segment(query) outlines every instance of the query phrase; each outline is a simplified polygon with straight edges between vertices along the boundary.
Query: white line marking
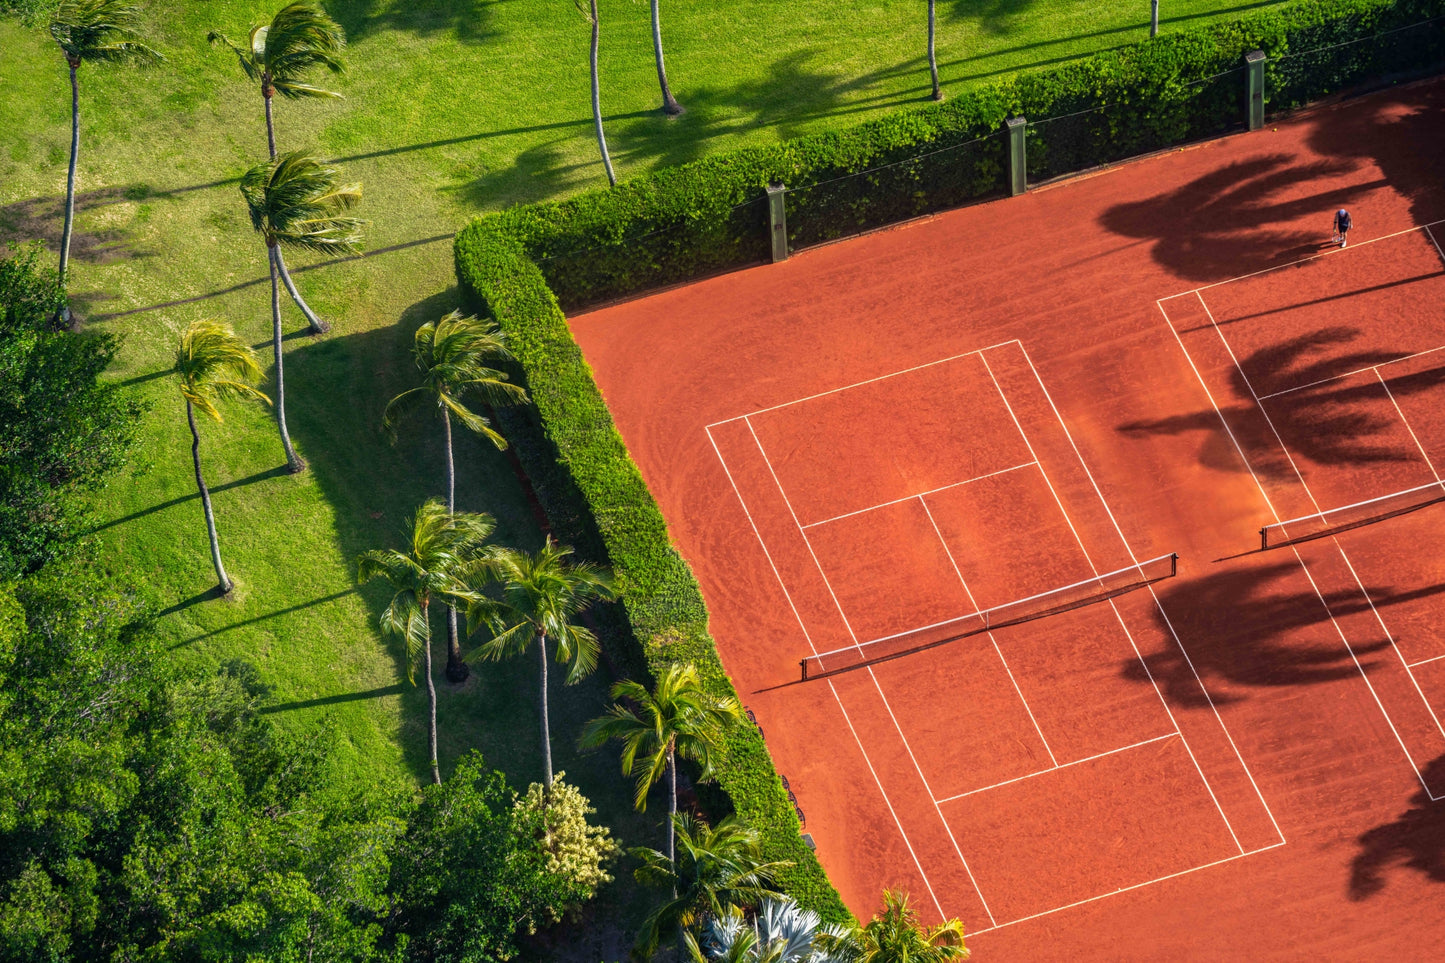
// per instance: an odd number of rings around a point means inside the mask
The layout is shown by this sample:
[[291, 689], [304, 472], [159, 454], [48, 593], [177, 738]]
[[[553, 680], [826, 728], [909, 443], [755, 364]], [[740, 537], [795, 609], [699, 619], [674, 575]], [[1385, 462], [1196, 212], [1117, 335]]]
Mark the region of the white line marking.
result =
[[1358, 243], [1354, 248], [1334, 249], [1289, 262], [1202, 286], [1158, 299], [1159, 302], [1198, 293], [1211, 288], [1251, 278], [1325, 257], [1357, 250], [1362, 247], [1422, 230], [1429, 234], [1429, 228], [1438, 224], [1445, 223], [1445, 218], [1417, 227], [1406, 229]]
[[[1212, 697], [1207, 690], [1183, 644], [1164, 609], [1155, 589], [1152, 585], [1147, 587], [1158, 611], [1177, 647], [1188, 665], [1194, 677], [1210, 706], [1221, 729], [1225, 734], [1240, 764], [1250, 781], [1261, 804], [1274, 825], [1276, 831], [1280, 837], [1282, 845], [1285, 839], [1271, 810], [1263, 796], [1248, 766], [1238, 748], [1232, 736], [1224, 722]], [[1067, 439], [1097, 496], [1108, 514], [1115, 530], [1129, 555], [1136, 565], [1140, 564], [1137, 557], [1122, 529], [1117, 519], [1114, 515], [1087, 462], [1083, 457], [1059, 409], [1028, 353], [1026, 348], [1020, 343], [1019, 347], [1033, 374], [1036, 382], [1037, 382]], [[1154, 684], [1156, 692], [1163, 701], [1163, 695], [1153, 677], [1148, 666], [1144, 664], [1145, 671], [1149, 674], [1150, 680]], [[1171, 720], [1175, 721], [1176, 731], [1178, 727], [1177, 720], [1173, 720], [1173, 715], [1171, 711]], [[1184, 740], [1186, 747], [1188, 747], [1188, 741]], [[1189, 359], [1192, 367], [1193, 365], [1192, 359]], [[1138, 655], [1137, 647], [1135, 647], [1136, 655]], [[1229, 431], [1227, 423], [1225, 430]], [[1142, 655], [1140, 657], [1141, 663], [1143, 663]], [[1206, 779], [1206, 786], [1210, 785]], [[1132, 636], [1129, 637], [1132, 645]], [[1185, 353], [1187, 359], [1189, 354]], [[1231, 431], [1231, 438], [1234, 438]], [[1127, 634], [1127, 627], [1124, 628]], [[1206, 395], [1208, 391], [1206, 386]], [[1165, 317], [1167, 323], [1167, 315]], [[1170, 326], [1172, 331], [1172, 323]], [[1213, 400], [1211, 395], [1211, 403]], [[1266, 496], [1266, 504], [1268, 500]]]
[[[954, 837], [953, 831], [934, 800], [934, 794], [911, 747], [872, 668], [868, 667], [867, 671], [888, 713], [934, 809], [957, 854], [969, 875], [981, 903], [993, 921], [992, 913]], [[816, 554], [803, 529], [760, 440], [749, 419], [743, 418], [797, 529], [833, 601], [841, 619], [850, 636], [857, 642], [857, 637]], [[931, 885], [925, 876], [924, 881], [940, 915], [947, 918]]]
[[1421, 660], [1410, 664], [1411, 668], [1437, 661], [1441, 659], [1445, 659], [1445, 655], [1441, 655]]
[[1401, 421], [1405, 426], [1436, 482], [1440, 484], [1442, 480], [1427, 452], [1410, 424], [1388, 384], [1377, 368], [1376, 375], [1395, 409]]
[[1048, 769], [1041, 770], [941, 799], [937, 802], [945, 803], [1057, 771], [1168, 739], [1181, 735], [1176, 731], [1090, 756], [1056, 765]]
[[710, 424], [707, 428], [714, 427], [734, 421], [747, 419], [757, 415], [880, 381], [926, 368], [944, 364], [1015, 342], [1017, 338], [1012, 340], [911, 367], [873, 378], [817, 393], [780, 404], [762, 408]]
[[[761, 548], [810, 649], [816, 654], [816, 649], [802, 617], [742, 495], [722, 453], [709, 428], [705, 428], [709, 438]], [[850, 719], [834, 684], [829, 679], [829, 687], [864, 759], [879, 791], [920, 875], [932, 896], [932, 887], [897, 813], [859, 736]]]
[[1135, 884], [1118, 888], [1112, 892], [1084, 899], [986, 928], [970, 931], [970, 937], [976, 937], [989, 932], [1036, 919], [1089, 903], [1112, 897], [1119, 894], [1215, 867], [1230, 862], [1278, 848], [1285, 844], [1281, 842], [1240, 854], [1236, 854], [1202, 865]]
[[1380, 368], [1410, 360], [1443, 350], [1445, 350], [1445, 345], [1423, 350], [1371, 366], [1356, 369], [1328, 378], [1321, 379], [1258, 397], [1259, 401], [1267, 400], [1287, 394], [1304, 390], [1372, 371], [1378, 375]]
[[967, 479], [927, 491], [913, 494], [822, 520], [808, 523], [800, 527], [806, 529], [826, 524], [918, 498], [934, 494], [1032, 466], [1033, 462], [1026, 462], [983, 475]]
[[[987, 635], [1016, 692], [1049, 756], [1054, 768], [1058, 768], [1059, 764], [1055, 755], [1000, 648], [993, 633], [989, 631]], [[919, 500], [922, 504], [926, 514], [971, 604], [977, 609], [978, 603], [963, 577], [951, 550], [944, 539], [935, 519], [921, 495]]]

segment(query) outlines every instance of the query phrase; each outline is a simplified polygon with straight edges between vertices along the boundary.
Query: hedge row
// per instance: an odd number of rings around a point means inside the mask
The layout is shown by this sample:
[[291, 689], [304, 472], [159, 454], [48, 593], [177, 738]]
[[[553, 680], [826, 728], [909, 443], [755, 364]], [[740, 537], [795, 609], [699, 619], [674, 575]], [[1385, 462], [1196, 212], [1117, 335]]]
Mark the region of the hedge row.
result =
[[[693, 574], [670, 542], [664, 519], [626, 450], [580, 350], [570, 335], [561, 306], [582, 304], [763, 259], [768, 249], [764, 185], [776, 179], [789, 184], [790, 238], [803, 245], [1002, 191], [1006, 164], [1000, 125], [1010, 114], [1030, 117], [1030, 165], [1035, 176], [1062, 173], [1226, 129], [1244, 119], [1242, 55], [1256, 48], [1270, 54], [1271, 104], [1281, 109], [1341, 88], [1436, 65], [1442, 58], [1442, 21], [1398, 30], [1445, 14], [1445, 0], [1306, 0], [1290, 7], [1107, 52], [1073, 64], [966, 92], [946, 104], [908, 110], [845, 130], [724, 154], [562, 201], [516, 208], [474, 220], [455, 240], [456, 271], [469, 306], [497, 318], [509, 338], [536, 407], [502, 412], [503, 421], [556, 531], [584, 555], [611, 564], [622, 588], [622, 603], [605, 612], [604, 641], [612, 660], [637, 676], [676, 661], [692, 661], [716, 691], [733, 694], [707, 630], [707, 613]], [[849, 914], [799, 834], [799, 824], [757, 730], [746, 728], [731, 738], [717, 778], [731, 805], [764, 833], [766, 854], [795, 864], [780, 880], [788, 892], [832, 921]]]

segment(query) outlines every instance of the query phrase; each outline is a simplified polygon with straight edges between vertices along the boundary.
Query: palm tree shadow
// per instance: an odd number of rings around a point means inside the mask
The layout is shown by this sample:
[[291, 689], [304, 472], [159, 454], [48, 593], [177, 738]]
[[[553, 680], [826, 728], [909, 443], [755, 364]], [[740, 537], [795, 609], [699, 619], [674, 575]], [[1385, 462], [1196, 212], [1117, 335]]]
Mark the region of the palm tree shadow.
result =
[[[1158, 683], [1172, 702], [1199, 708], [1241, 701], [1240, 688], [1274, 688], [1320, 684], [1350, 678], [1360, 671], [1349, 651], [1325, 633], [1317, 641], [1303, 637], [1302, 630], [1354, 612], [1369, 611], [1370, 601], [1357, 591], [1325, 594], [1328, 611], [1313, 590], [1296, 591], [1287, 579], [1297, 580], [1301, 570], [1295, 560], [1261, 564], [1171, 583], [1159, 595], [1159, 609], [1170, 614], [1168, 622], [1156, 611], [1161, 636], [1168, 638], [1177, 631], [1180, 643], [1148, 657], [1148, 668], [1135, 657], [1121, 664], [1122, 677], [1143, 684]], [[1368, 589], [1377, 608], [1445, 591], [1445, 585], [1397, 595], [1387, 588]], [[1359, 658], [1382, 650], [1391, 644], [1388, 639], [1353, 647]], [[1363, 671], [1370, 672], [1374, 663], [1361, 660]]]
[[504, 0], [352, 0], [348, 3], [336, 5], [332, 12], [345, 31], [349, 42], [355, 43], [372, 35], [389, 31], [408, 32], [424, 38], [447, 34], [463, 44], [480, 45], [496, 39], [501, 34], [493, 26], [495, 7]]
[[[76, 197], [76, 225], [72, 232], [70, 257], [75, 261], [100, 265], [155, 256], [156, 252], [136, 244], [126, 227], [84, 228], [92, 220], [82, 215], [108, 205], [141, 200], [145, 195], [132, 188], [111, 187], [78, 193]], [[54, 197], [42, 197], [16, 201], [0, 207], [0, 242], [41, 239], [49, 250], [58, 252], [62, 238], [65, 204], [63, 193]]]
[[1430, 761], [1421, 774], [1422, 784], [1410, 798], [1410, 807], [1394, 820], [1366, 831], [1357, 840], [1360, 850], [1352, 862], [1348, 890], [1350, 900], [1363, 901], [1384, 891], [1386, 870], [1399, 867], [1415, 870], [1431, 882], [1445, 883], [1445, 805], [1431, 798], [1424, 786], [1445, 786], [1445, 755]]
[[[188, 502], [199, 500], [199, 493], [192, 492], [109, 521], [94, 528], [86, 534], [92, 534], [131, 522]], [[284, 464], [245, 477], [210, 487], [211, 494], [215, 494], [275, 478], [286, 476], [288, 473]]]

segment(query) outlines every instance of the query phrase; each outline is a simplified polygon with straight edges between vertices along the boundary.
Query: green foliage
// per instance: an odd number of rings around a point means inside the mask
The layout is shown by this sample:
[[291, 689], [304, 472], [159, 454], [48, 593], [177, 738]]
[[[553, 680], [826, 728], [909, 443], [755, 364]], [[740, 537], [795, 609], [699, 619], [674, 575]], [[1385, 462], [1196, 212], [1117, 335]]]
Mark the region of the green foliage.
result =
[[587, 825], [585, 818], [591, 810], [585, 798], [558, 778], [551, 793], [560, 809], [552, 814], [539, 805], [542, 790], [537, 785], [520, 801], [499, 773], [486, 773], [477, 753], [464, 757], [447, 783], [426, 788], [392, 854], [391, 882], [394, 904], [388, 929], [410, 958], [445, 963], [475, 963], [512, 959], [517, 953], [515, 934], [552, 923], [590, 897], [608, 877], [602, 868], [618, 849], [605, 830]]
[[[1270, 102], [1277, 108], [1396, 72], [1440, 62], [1442, 21], [1353, 45], [1340, 54], [1281, 59], [1293, 51], [1362, 38], [1445, 14], [1445, 0], [1306, 0], [1298, 4], [1132, 46], [957, 94], [945, 104], [903, 111], [848, 129], [719, 155], [558, 202], [519, 207], [478, 219], [456, 237], [454, 255], [463, 295], [499, 321], [525, 376], [536, 410], [498, 413], [556, 529], [590, 558], [610, 565], [618, 578], [622, 607], [611, 614], [606, 641], [616, 664], [658, 675], [673, 663], [692, 662], [714, 693], [735, 697], [707, 631], [707, 615], [695, 578], [669, 541], [665, 520], [633, 464], [566, 322], [560, 304], [581, 304], [760, 260], [768, 249], [763, 189], [773, 179], [788, 184], [792, 242], [809, 243], [1000, 191], [1005, 167], [999, 124], [1011, 114], [1055, 122], [1030, 127], [1034, 174], [1055, 174], [1222, 130], [1243, 120], [1242, 56], [1257, 47], [1274, 58], [1277, 79], [1296, 61], [1310, 65], [1301, 79], [1275, 88]], [[716, 765], [720, 786], [739, 814], [760, 832], [766, 857], [794, 864], [777, 876], [782, 889], [832, 922], [851, 919], [814, 857], [800, 841], [798, 822], [756, 729], [737, 728]], [[885, 164], [892, 168], [826, 184]], [[1064, 116], [1089, 110], [1083, 122]]]
[[16, 250], [0, 263], [0, 579], [32, 571], [64, 552], [87, 518], [88, 495], [103, 487], [108, 474], [124, 461], [142, 409], [126, 390], [99, 381], [118, 350], [117, 340], [107, 335], [52, 330], [48, 321], [63, 301], [53, 273], [37, 264], [42, 251], [38, 245]]
[[1269, 59], [1268, 104], [1284, 109], [1353, 85], [1438, 65], [1445, 57], [1445, 21], [1421, 22], [1445, 16], [1445, 0], [1307, 0], [1235, 21], [1184, 31], [963, 92], [943, 104], [903, 110], [855, 127], [717, 155], [558, 202], [518, 207], [482, 218], [468, 232], [500, 233], [516, 239], [522, 251], [537, 264], [562, 304], [571, 307], [764, 259], [770, 247], [764, 188], [770, 181], [786, 184], [790, 246], [801, 247], [1003, 192], [1007, 150], [1000, 124], [1011, 115], [1029, 118], [1029, 165], [1031, 177], [1057, 176], [1241, 126], [1245, 116], [1244, 54], [1261, 48]]

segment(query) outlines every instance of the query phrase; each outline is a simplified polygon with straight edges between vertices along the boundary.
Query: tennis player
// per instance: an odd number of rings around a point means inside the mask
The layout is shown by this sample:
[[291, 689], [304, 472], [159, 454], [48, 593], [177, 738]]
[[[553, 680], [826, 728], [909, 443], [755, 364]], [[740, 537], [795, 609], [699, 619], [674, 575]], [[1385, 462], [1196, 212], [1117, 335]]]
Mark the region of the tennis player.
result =
[[1333, 224], [1334, 231], [1333, 240], [1342, 248], [1346, 246], [1348, 232], [1352, 226], [1352, 221], [1350, 213], [1346, 209], [1342, 208], [1335, 213]]

